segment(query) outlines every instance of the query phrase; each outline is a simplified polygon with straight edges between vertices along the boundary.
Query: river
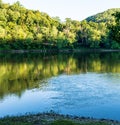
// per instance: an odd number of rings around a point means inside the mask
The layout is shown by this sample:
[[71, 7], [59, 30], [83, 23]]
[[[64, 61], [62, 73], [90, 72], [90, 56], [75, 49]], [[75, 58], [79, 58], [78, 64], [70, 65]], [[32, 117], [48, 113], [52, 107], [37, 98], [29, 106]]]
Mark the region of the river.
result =
[[27, 113], [35, 113], [51, 111], [55, 111], [56, 113], [73, 115], [89, 117], [111, 119], [120, 121], [120, 60], [120, 52], [116, 52], [112, 53], [112, 52], [106, 53], [108, 52], [96, 53], [84, 53], [80, 53], [70, 54], [42, 54], [38, 53], [24, 54], [0, 54], [0, 117], [8, 115], [21, 115]]

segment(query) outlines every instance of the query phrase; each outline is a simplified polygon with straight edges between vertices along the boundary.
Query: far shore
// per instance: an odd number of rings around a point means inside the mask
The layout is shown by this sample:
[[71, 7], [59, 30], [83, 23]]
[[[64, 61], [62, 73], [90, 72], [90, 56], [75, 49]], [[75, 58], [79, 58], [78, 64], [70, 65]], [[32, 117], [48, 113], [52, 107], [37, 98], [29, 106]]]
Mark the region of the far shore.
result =
[[84, 48], [86, 49], [82, 48], [84, 49], [60, 49], [62, 50], [54, 49], [43, 49], [29, 50], [0, 50], [0, 53], [57, 53], [55, 52], [60, 53], [72, 53], [87, 52], [120, 52], [120, 49], [90, 49]]

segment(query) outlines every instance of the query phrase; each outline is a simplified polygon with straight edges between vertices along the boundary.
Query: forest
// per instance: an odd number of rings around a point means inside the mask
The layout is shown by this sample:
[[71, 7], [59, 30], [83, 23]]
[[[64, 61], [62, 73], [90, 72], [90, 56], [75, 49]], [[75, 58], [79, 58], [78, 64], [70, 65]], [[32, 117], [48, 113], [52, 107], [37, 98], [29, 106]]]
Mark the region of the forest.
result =
[[0, 0], [0, 50], [31, 50], [38, 49], [36, 50], [45, 49], [55, 50], [68, 49], [73, 49], [90, 48], [97, 49], [101, 48], [110, 49], [120, 49], [120, 8], [110, 9], [106, 11], [87, 18], [81, 21], [73, 20], [70, 18], [66, 18], [64, 22], [61, 21], [59, 17], [50, 17], [47, 13], [41, 12], [37, 10], [31, 10], [27, 9], [23, 6], [21, 4], [19, 1], [11, 5], [8, 3], [4, 3]]

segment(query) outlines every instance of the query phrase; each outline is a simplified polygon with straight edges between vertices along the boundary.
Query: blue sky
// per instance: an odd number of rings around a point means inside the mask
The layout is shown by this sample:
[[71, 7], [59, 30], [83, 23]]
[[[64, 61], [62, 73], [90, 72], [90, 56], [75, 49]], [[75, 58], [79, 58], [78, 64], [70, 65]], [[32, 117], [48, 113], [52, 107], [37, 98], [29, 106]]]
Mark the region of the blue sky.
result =
[[[18, 0], [20, 1], [21, 4], [25, 7], [29, 9], [40, 10], [40, 11], [48, 13], [51, 17], [59, 16], [61, 20], [63, 20], [68, 17], [75, 20], [82, 20], [87, 17], [95, 14], [106, 10], [112, 8], [120, 8], [120, 0]], [[3, 2], [9, 3], [13, 3], [17, 1], [19, 1], [17, 0], [3, 0]]]

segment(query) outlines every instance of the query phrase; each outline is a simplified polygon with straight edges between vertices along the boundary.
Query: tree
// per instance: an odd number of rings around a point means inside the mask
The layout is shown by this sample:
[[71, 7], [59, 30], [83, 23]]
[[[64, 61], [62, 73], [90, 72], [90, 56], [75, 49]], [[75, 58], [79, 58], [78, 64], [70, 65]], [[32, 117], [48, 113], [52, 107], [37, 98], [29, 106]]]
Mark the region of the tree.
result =
[[[120, 48], [120, 12], [115, 12], [117, 13], [113, 14], [114, 15], [116, 19], [116, 23], [114, 25], [110, 25], [109, 27], [110, 31], [109, 36], [112, 41], [111, 44], [112, 48]], [[116, 42], [117, 42], [117, 43], [116, 44]]]
[[0, 8], [1, 8], [3, 4], [2, 0], [0, 0]]
[[[89, 47], [97, 48], [101, 47], [102, 49], [103, 47], [110, 48], [119, 48], [120, 44], [120, 20], [120, 14], [119, 16], [120, 11], [113, 16], [111, 16], [112, 13], [117, 11], [120, 10], [120, 9], [112, 9], [97, 15], [89, 18], [80, 22], [80, 21], [73, 20], [70, 18], [66, 18], [65, 22], [61, 22], [60, 18], [58, 17], [51, 18], [47, 13], [40, 12], [37, 10], [30, 10], [23, 7], [20, 3], [21, 2], [16, 2], [12, 5], [3, 3], [2, 0], [0, 0], [0, 46], [2, 42], [3, 43], [10, 46], [10, 48], [16, 48], [17, 50], [17, 47], [23, 49], [28, 48], [30, 49], [49, 48], [55, 47], [61, 49], [61, 48], [86, 47], [91, 48]], [[107, 28], [108, 24], [111, 25], [109, 29]]]
[[6, 33], [4, 27], [3, 29], [0, 25], [0, 40], [5, 38]]

